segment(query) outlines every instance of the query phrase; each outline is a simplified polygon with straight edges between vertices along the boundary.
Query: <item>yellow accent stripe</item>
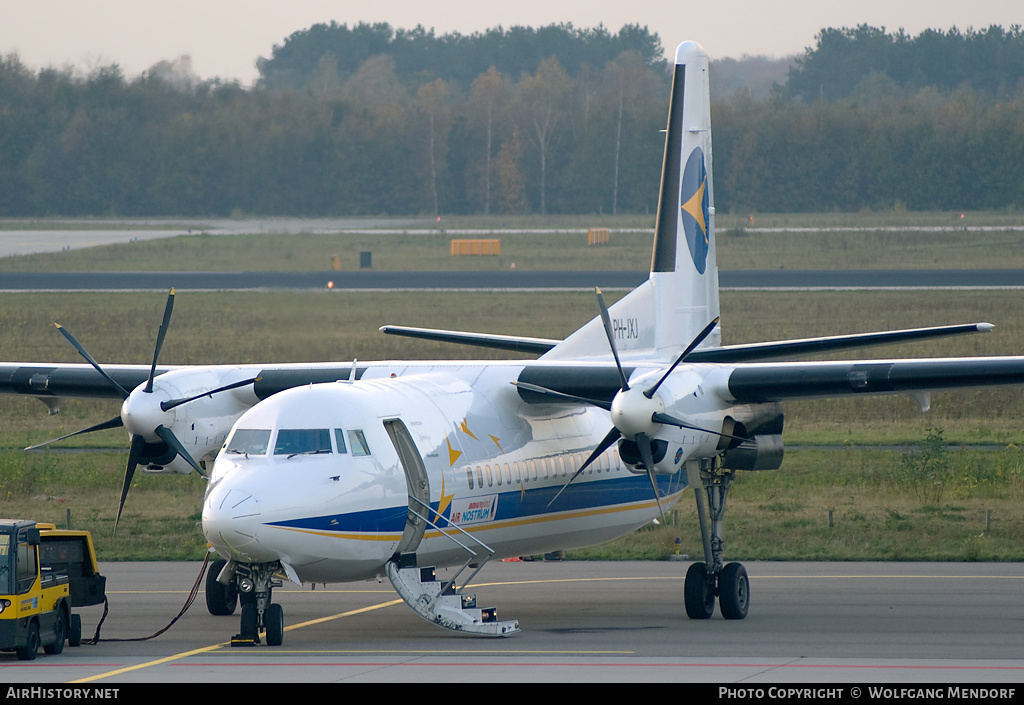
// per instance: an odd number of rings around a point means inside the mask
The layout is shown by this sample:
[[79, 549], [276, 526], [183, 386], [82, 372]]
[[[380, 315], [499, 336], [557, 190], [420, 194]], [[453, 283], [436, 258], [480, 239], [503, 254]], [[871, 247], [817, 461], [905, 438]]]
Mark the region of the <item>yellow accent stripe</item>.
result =
[[396, 541], [400, 539], [402, 535], [401, 533], [376, 534], [352, 533], [344, 533], [304, 529], [292, 527], [265, 525], [272, 528], [306, 534], [334, 538], [365, 541]]

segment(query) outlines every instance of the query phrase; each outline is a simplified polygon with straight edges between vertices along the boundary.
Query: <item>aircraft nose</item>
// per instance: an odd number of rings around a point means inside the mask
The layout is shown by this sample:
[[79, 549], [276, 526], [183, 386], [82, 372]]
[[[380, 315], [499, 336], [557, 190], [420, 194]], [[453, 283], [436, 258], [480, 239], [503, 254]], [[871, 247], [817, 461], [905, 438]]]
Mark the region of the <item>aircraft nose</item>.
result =
[[259, 548], [259, 533], [261, 522], [261, 511], [259, 499], [251, 492], [230, 487], [214, 487], [205, 498], [202, 518], [203, 532], [208, 542], [222, 555], [226, 557], [249, 559], [258, 558]]

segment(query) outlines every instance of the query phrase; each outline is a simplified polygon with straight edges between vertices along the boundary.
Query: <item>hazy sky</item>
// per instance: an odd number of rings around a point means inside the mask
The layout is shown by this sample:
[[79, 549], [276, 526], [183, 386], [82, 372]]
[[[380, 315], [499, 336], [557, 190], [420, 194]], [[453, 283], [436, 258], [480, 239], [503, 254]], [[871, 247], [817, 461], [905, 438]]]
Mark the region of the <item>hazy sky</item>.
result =
[[507, 3], [471, 0], [225, 0], [0, 0], [0, 54], [17, 53], [30, 68], [74, 66], [85, 70], [117, 62], [130, 78], [162, 60], [191, 56], [193, 69], [202, 78], [220, 77], [250, 83], [257, 77], [255, 62], [292, 33], [320, 22], [389, 22], [393, 27], [410, 28], [420, 24], [441, 34], [455, 30], [465, 34], [493, 27], [571, 22], [578, 27], [592, 27], [601, 23], [612, 32], [629, 23], [645, 25], [658, 34], [669, 54], [679, 42], [692, 39], [701, 43], [713, 59], [762, 54], [777, 57], [804, 52], [822, 28], [869, 24], [895, 31], [901, 27], [914, 36], [926, 28], [945, 29], [1024, 24], [1023, 0], [712, 0], [702, 3], [675, 0], [516, 0]]

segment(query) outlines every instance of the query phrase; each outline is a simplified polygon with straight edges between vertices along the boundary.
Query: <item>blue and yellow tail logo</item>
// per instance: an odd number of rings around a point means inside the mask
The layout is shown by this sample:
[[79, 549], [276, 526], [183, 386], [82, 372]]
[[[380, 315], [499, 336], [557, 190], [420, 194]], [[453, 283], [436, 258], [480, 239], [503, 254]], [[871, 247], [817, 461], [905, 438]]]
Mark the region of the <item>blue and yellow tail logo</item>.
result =
[[707, 177], [703, 152], [700, 148], [695, 148], [691, 153], [684, 168], [681, 181], [681, 218], [690, 253], [697, 270], [701, 275], [705, 272], [709, 246], [708, 224], [709, 218], [709, 199], [707, 189]]

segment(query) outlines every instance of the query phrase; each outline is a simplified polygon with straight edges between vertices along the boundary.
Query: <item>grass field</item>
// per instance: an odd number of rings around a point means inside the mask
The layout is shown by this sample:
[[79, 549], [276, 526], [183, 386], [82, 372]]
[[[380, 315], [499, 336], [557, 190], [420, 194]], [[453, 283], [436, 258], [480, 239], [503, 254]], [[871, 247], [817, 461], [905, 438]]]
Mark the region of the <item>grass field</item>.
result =
[[[804, 449], [789, 452], [780, 471], [741, 473], [730, 499], [726, 533], [728, 557], [747, 559], [887, 559], [1020, 560], [1024, 557], [1024, 428], [1024, 396], [1019, 388], [935, 394], [932, 411], [923, 415], [908, 397], [887, 397], [805, 402], [786, 406], [786, 443]], [[561, 338], [597, 313], [593, 295], [532, 293], [485, 294], [323, 293], [179, 293], [161, 362], [177, 364], [371, 359], [508, 357], [503, 353], [383, 336], [376, 329], [385, 323]], [[117, 537], [111, 531], [127, 450], [124, 432], [113, 431], [81, 437], [74, 446], [123, 449], [115, 451], [25, 453], [17, 449], [112, 417], [117, 404], [67, 400], [59, 416], [48, 417], [44, 406], [31, 398], [0, 397], [0, 514], [63, 522], [69, 509], [75, 526], [93, 529], [103, 559], [199, 558], [203, 549], [198, 528], [203, 482], [197, 477], [153, 477], [138, 473]], [[1017, 292], [724, 292], [722, 301], [725, 344], [975, 321], [993, 322], [996, 332], [916, 345], [871, 350], [871, 357], [990, 355], [1020, 354], [1024, 347], [1024, 302]], [[80, 362], [78, 355], [52, 328], [56, 320], [73, 332], [101, 362], [147, 363], [165, 300], [163, 294], [0, 294], [0, 360]], [[570, 554], [576, 557], [661, 557], [677, 549], [692, 556], [701, 554], [691, 495], [678, 508], [679, 525], [649, 529], [604, 546]], [[161, 243], [161, 252], [148, 255], [165, 263], [183, 261], [221, 238], [208, 236]], [[999, 231], [990, 246], [963, 246], [958, 266], [977, 266], [992, 254], [986, 248], [1010, 250], [1008, 231]], [[928, 446], [937, 433], [943, 439], [942, 452], [892, 450], [881, 445]], [[782, 235], [759, 256], [770, 262], [788, 256]], [[636, 235], [637, 268], [647, 267], [649, 242]], [[719, 236], [723, 257], [735, 239], [745, 246], [756, 234]], [[994, 449], [945, 449], [947, 444], [990, 444]], [[557, 256], [565, 258], [588, 249], [574, 243]], [[30, 266], [11, 258], [0, 266]], [[786, 237], [815, 239], [800, 231]], [[99, 260], [108, 255], [82, 252]]]
[[[329, 271], [336, 255], [342, 271], [360, 269], [360, 252], [371, 252], [373, 268], [382, 271], [415, 271], [506, 270], [515, 262], [517, 270], [644, 270], [650, 263], [654, 216], [577, 216], [539, 220], [535, 218], [454, 218], [446, 220], [444, 233], [426, 221], [397, 232], [367, 232], [334, 234], [292, 233], [293, 220], [275, 229], [274, 222], [245, 222], [236, 227], [244, 231], [249, 225], [254, 233], [221, 235], [217, 229], [193, 228], [194, 235], [18, 257], [0, 258], [0, 272], [16, 271]], [[752, 229], [738, 216], [718, 217], [718, 262], [721, 269], [849, 269], [1024, 268], [1024, 233], [1010, 228], [1020, 227], [1024, 218], [1009, 214], [972, 214], [962, 222], [980, 230], [963, 231], [959, 214], [930, 214], [757, 216]], [[452, 257], [449, 240], [464, 237], [500, 238], [501, 256]], [[95, 222], [19, 222], [0, 221], [0, 232], [15, 228], [95, 228]], [[587, 247], [587, 227], [606, 227], [614, 230], [607, 245]], [[179, 222], [138, 222], [139, 229], [189, 227]], [[493, 230], [487, 234], [459, 233], [468, 227]], [[525, 232], [543, 226], [558, 231]], [[926, 232], [900, 228], [935, 228]]]

